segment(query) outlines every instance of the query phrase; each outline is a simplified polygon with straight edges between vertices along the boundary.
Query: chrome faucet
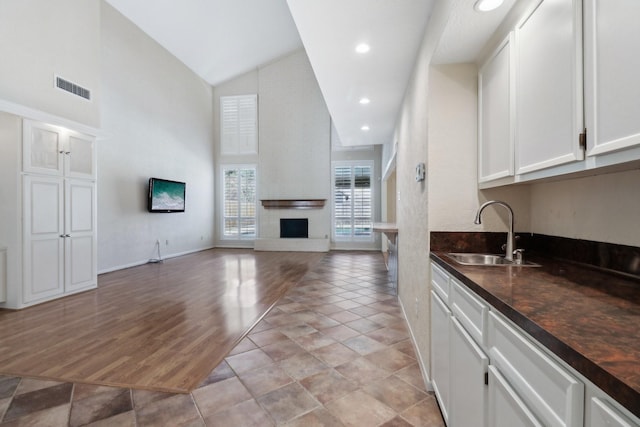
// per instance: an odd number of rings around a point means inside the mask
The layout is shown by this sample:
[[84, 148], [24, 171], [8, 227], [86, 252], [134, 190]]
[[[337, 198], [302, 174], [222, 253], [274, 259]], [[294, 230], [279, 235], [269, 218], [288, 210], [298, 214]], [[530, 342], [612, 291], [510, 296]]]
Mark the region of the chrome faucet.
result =
[[[512, 208], [504, 202], [495, 200], [491, 200], [486, 202], [480, 206], [476, 214], [474, 222], [476, 224], [481, 224], [481, 216], [482, 212], [486, 207], [490, 205], [495, 204], [502, 206], [507, 209], [509, 216], [509, 227], [507, 237], [505, 259], [509, 261], [513, 261], [514, 250], [515, 246], [514, 229], [514, 216]], [[519, 253], [520, 257], [521, 261], [521, 256]]]

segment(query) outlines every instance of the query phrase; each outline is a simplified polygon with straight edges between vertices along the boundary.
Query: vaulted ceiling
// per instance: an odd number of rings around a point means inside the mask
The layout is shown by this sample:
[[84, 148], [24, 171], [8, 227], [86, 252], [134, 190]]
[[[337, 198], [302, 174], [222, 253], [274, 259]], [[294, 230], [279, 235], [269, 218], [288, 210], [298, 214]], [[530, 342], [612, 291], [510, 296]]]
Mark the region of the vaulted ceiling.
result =
[[[210, 84], [214, 86], [299, 49], [304, 46], [326, 102], [334, 124], [343, 145], [365, 145], [391, 142], [394, 127], [431, 11], [435, 0], [155, 0], [105, 0]], [[496, 28], [506, 12], [480, 17], [472, 12], [474, 0], [457, 0], [459, 7], [452, 12], [450, 30], [443, 35], [443, 49], [439, 50], [440, 60], [460, 62], [474, 60], [473, 55]], [[370, 51], [364, 53], [355, 52], [356, 46], [367, 43]]]

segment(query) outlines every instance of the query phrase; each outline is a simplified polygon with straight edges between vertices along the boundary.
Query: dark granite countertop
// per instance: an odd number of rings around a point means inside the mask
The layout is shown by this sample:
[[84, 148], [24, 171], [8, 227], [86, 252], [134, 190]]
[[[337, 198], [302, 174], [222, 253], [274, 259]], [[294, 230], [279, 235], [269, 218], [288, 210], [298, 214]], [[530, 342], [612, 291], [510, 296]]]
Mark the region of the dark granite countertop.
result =
[[588, 266], [550, 258], [530, 257], [530, 261], [538, 262], [542, 267], [489, 267], [467, 266], [457, 263], [443, 252], [436, 250], [429, 256], [438, 264], [537, 340], [544, 346], [640, 418], [640, 284], [636, 280]]

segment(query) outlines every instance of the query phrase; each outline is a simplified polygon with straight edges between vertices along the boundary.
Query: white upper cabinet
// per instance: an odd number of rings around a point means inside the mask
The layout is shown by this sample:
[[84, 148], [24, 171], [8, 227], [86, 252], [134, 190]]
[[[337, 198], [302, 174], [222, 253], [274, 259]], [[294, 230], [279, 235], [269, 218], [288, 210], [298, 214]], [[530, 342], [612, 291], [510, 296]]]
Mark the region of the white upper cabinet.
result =
[[23, 172], [32, 173], [90, 179], [95, 179], [96, 171], [95, 138], [57, 126], [24, 119], [23, 126], [23, 138], [25, 142], [23, 148]]
[[542, 0], [530, 15], [524, 18], [516, 27], [516, 174], [523, 174], [584, 159], [583, 149], [579, 146], [579, 136], [583, 129], [582, 74], [582, 14], [580, 0]]
[[509, 176], [514, 175], [514, 157], [513, 98], [514, 92], [512, 88], [513, 82], [513, 67], [511, 63], [513, 56], [513, 32], [507, 37], [480, 68], [478, 77], [479, 147], [479, 182], [482, 183]]
[[638, 52], [640, 45], [640, 26], [637, 21], [640, 14], [640, 3], [636, 0], [584, 0], [585, 26], [585, 110], [588, 134], [587, 143], [588, 147], [587, 156], [593, 156], [640, 145], [640, 85], [638, 81], [638, 73], [640, 69], [640, 56]]

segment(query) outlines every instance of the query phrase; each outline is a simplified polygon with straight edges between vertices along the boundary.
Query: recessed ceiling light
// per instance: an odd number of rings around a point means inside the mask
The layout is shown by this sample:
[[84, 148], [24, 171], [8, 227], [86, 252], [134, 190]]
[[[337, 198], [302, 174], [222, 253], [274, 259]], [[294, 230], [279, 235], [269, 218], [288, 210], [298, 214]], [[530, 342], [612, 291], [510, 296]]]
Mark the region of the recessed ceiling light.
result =
[[364, 97], [359, 100], [359, 103], [365, 105], [370, 103], [370, 99], [365, 97]]
[[365, 132], [370, 130], [370, 127], [367, 125], [363, 125], [361, 128], [362, 131], [366, 131]]
[[370, 46], [366, 43], [361, 43], [357, 45], [355, 49], [357, 53], [366, 53], [370, 51]]
[[497, 8], [502, 5], [503, 1], [504, 0], [479, 0], [474, 4], [474, 9], [481, 12], [485, 12], [493, 10]]

